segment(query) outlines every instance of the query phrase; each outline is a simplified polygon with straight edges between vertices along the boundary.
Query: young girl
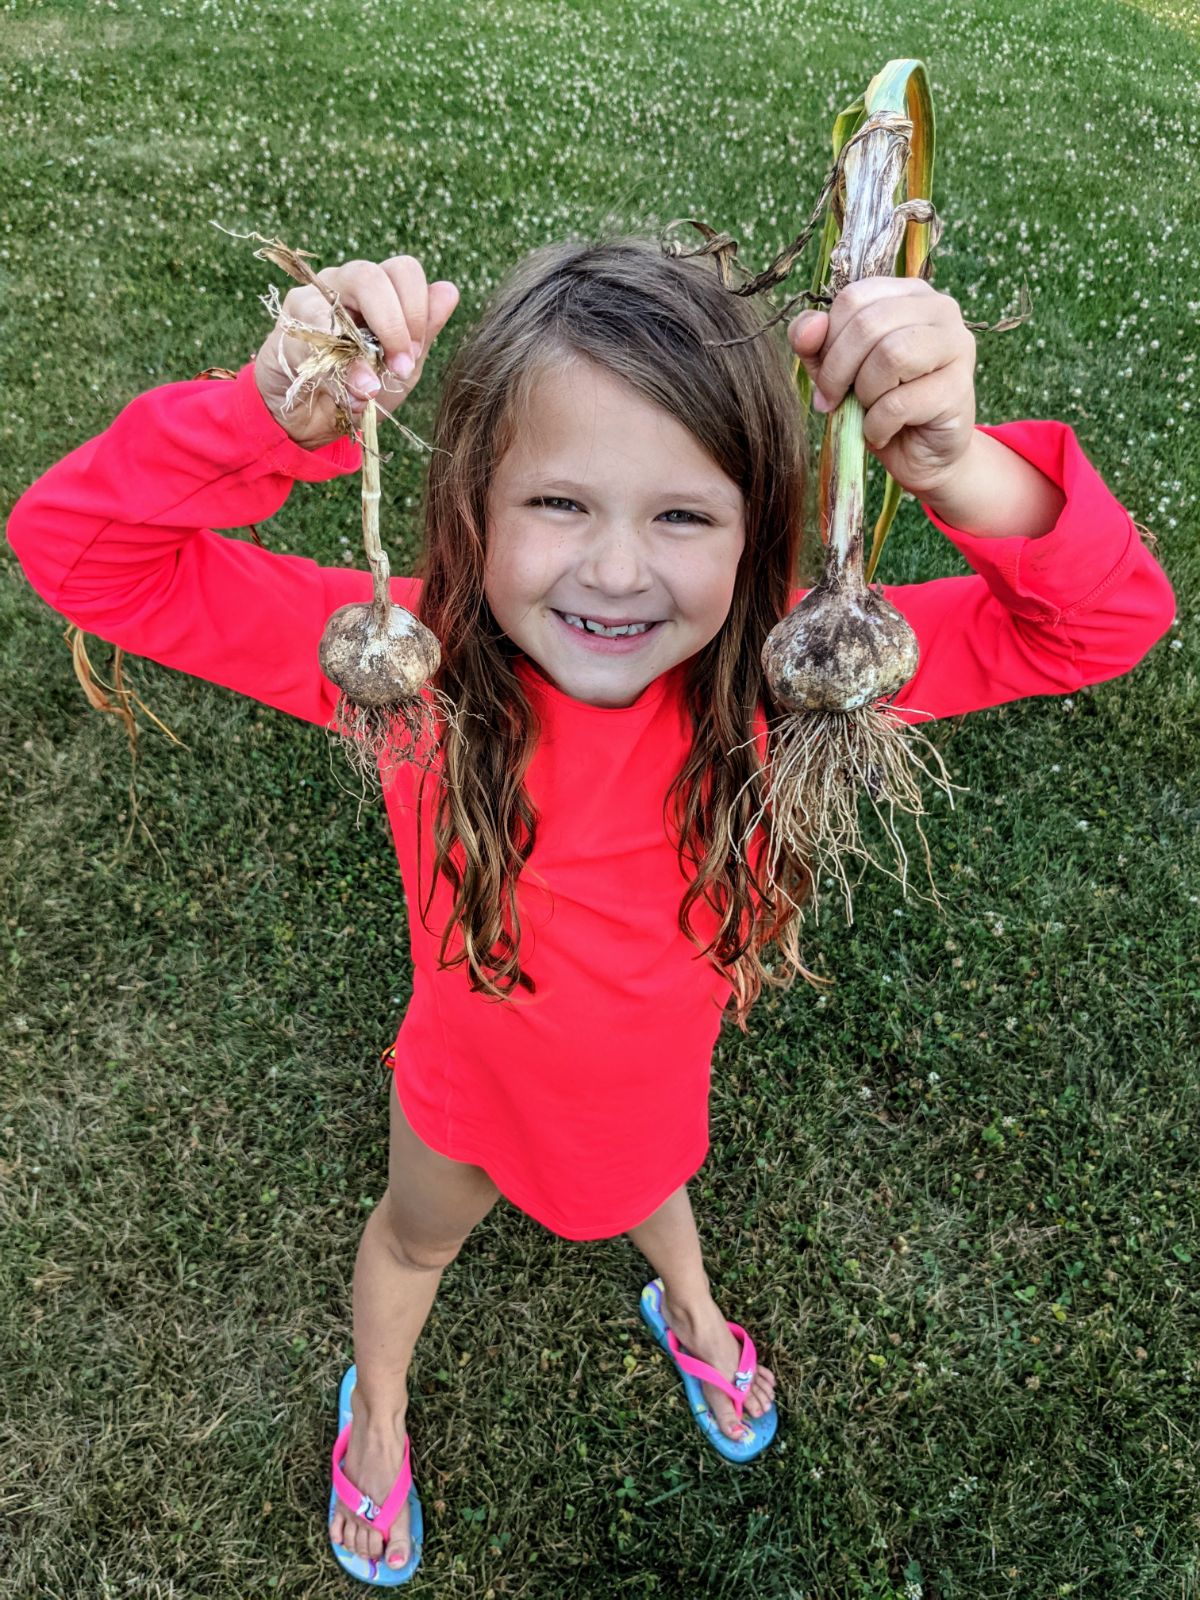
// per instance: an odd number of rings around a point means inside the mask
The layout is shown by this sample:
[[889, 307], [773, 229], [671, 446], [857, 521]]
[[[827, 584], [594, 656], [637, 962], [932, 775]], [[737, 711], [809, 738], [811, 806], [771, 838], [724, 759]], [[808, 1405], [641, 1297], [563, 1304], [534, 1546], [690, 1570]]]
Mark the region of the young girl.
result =
[[[424, 579], [393, 579], [394, 599], [421, 615], [442, 642], [442, 686], [464, 713], [426, 780], [410, 765], [389, 774], [384, 795], [410, 911], [414, 993], [394, 1046], [388, 1189], [362, 1235], [353, 1282], [354, 1362], [343, 1381], [328, 1530], [339, 1562], [370, 1583], [403, 1583], [420, 1560], [421, 1525], [406, 1428], [408, 1367], [443, 1271], [500, 1194], [568, 1240], [631, 1237], [654, 1269], [641, 1311], [679, 1370], [706, 1441], [733, 1461], [757, 1456], [775, 1433], [774, 1377], [711, 1295], [686, 1186], [707, 1155], [709, 1066], [723, 1014], [743, 1024], [774, 959], [795, 974], [795, 914], [727, 848], [756, 800], [739, 792], [756, 767], [766, 723], [760, 652], [766, 633], [804, 592], [791, 587], [801, 529], [805, 460], [787, 343], [773, 334], [722, 347], [762, 327], [762, 313], [721, 285], [710, 258], [669, 256], [647, 239], [544, 247], [514, 270], [448, 364], [426, 490]], [[1167, 578], [1065, 424], [1045, 420], [974, 426], [974, 343], [954, 300], [916, 279], [858, 282], [786, 330], [828, 409], [852, 390], [864, 404], [867, 443], [975, 572], [884, 589], [917, 630], [921, 667], [895, 701], [910, 717], [954, 715], [1030, 695], [1067, 693], [1127, 672], [1171, 624], [1175, 603]], [[8, 535], [33, 586], [57, 611], [101, 638], [325, 726], [337, 694], [318, 669], [317, 640], [336, 606], [371, 597], [369, 573], [324, 566], [216, 533], [274, 516], [297, 479], [318, 483], [360, 468], [360, 445], [341, 436], [331, 396], [285, 414], [280, 349], [295, 365], [307, 352], [279, 328], [233, 382], [184, 381], [149, 390], [32, 485], [13, 510]], [[394, 378], [351, 369], [351, 386], [389, 412], [411, 391], [458, 295], [400, 256], [324, 270], [319, 276], [381, 343]], [[287, 295], [287, 315], [328, 326], [327, 302], [310, 286]]]

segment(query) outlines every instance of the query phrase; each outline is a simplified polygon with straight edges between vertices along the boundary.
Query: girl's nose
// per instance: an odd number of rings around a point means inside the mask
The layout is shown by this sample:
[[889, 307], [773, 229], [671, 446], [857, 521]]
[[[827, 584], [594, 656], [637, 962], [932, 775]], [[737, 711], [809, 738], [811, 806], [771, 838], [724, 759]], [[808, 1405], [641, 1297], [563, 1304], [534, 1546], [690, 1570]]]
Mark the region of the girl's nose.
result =
[[598, 530], [588, 546], [579, 570], [580, 582], [588, 588], [613, 599], [625, 595], [644, 592], [653, 585], [653, 577], [646, 564], [639, 540], [635, 532], [620, 524], [615, 524], [606, 529]]

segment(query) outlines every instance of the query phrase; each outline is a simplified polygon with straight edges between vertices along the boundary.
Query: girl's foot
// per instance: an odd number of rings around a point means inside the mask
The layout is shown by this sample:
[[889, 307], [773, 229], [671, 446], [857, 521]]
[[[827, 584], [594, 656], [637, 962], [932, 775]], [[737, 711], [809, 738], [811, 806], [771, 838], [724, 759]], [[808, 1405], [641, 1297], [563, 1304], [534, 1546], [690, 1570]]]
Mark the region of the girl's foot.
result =
[[[741, 1350], [740, 1340], [730, 1331], [720, 1310], [710, 1296], [707, 1305], [689, 1310], [673, 1305], [664, 1292], [662, 1303], [663, 1318], [685, 1352], [713, 1366], [732, 1383]], [[701, 1382], [701, 1389], [712, 1416], [723, 1433], [733, 1441], [742, 1438], [742, 1427], [731, 1398], [713, 1384]], [[775, 1381], [773, 1373], [760, 1362], [746, 1396], [743, 1414], [751, 1418], [759, 1416], [773, 1403]]]
[[[348, 1479], [381, 1506], [403, 1465], [406, 1408], [380, 1418], [372, 1415], [356, 1386], [351, 1395], [352, 1426], [347, 1450], [341, 1466]], [[395, 1516], [386, 1548], [378, 1530], [361, 1518], [337, 1496], [330, 1524], [331, 1540], [352, 1553], [374, 1561], [385, 1560], [388, 1566], [403, 1566], [410, 1554], [410, 1508], [407, 1499]]]

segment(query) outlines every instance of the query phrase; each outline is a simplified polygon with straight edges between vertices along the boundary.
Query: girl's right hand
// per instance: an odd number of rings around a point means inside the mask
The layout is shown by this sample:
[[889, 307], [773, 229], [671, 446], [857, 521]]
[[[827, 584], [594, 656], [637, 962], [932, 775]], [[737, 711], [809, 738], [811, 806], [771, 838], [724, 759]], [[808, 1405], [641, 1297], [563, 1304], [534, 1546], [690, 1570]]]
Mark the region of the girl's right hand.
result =
[[[358, 326], [368, 329], [381, 344], [387, 370], [377, 373], [361, 358], [354, 359], [343, 378], [354, 400], [353, 417], [360, 418], [373, 385], [375, 406], [388, 415], [406, 399], [419, 379], [432, 344], [459, 302], [459, 292], [452, 282], [440, 280], [428, 285], [421, 264], [411, 255], [399, 255], [378, 264], [360, 259], [319, 271], [315, 276], [339, 297], [343, 307]], [[315, 449], [345, 435], [344, 422], [339, 420], [334, 388], [328, 374], [285, 414], [282, 406], [291, 382], [279, 360], [281, 353], [294, 373], [314, 348], [284, 331], [280, 321], [255, 357], [255, 380], [266, 406], [290, 437], [305, 448]], [[296, 285], [282, 301], [282, 313], [298, 321], [336, 331], [329, 302], [314, 285]]]

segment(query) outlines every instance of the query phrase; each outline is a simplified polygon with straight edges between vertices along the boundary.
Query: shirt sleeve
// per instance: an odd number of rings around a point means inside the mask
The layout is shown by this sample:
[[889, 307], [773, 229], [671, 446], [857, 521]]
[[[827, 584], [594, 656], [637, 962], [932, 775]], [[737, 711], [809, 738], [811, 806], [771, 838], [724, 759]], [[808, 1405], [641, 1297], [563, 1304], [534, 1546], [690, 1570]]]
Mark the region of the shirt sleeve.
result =
[[[18, 500], [8, 520], [7, 537], [31, 585], [54, 609], [86, 631], [136, 654], [234, 690], [301, 719], [326, 725], [336, 704], [337, 689], [319, 669], [318, 644], [328, 616], [340, 605], [372, 598], [369, 571], [319, 565], [311, 559], [267, 550], [248, 540], [222, 537], [215, 529], [244, 527], [275, 515], [296, 481], [321, 482], [359, 470], [362, 448], [348, 437], [311, 451], [295, 443], [268, 410], [258, 390], [252, 361], [243, 366], [234, 382], [199, 379], [158, 386], [131, 400], [104, 432], [72, 451], [34, 482]], [[411, 609], [419, 600], [420, 580], [392, 578], [393, 600]]]
[[[980, 428], [1032, 463], [1062, 489], [1067, 500], [1054, 527], [1039, 538], [975, 536], [947, 525], [923, 503], [925, 514], [959, 551], [975, 573], [904, 585], [882, 585], [885, 596], [906, 616], [917, 634], [920, 658], [918, 670], [891, 703], [903, 720], [916, 723], [964, 713], [1034, 695], [1066, 693], [1128, 673], [1168, 629], [1175, 615], [1175, 597], [1167, 575], [1142, 541], [1130, 515], [1110, 491], [1067, 424], [1053, 420], [1024, 420]], [[793, 604], [807, 591], [794, 591]]]

